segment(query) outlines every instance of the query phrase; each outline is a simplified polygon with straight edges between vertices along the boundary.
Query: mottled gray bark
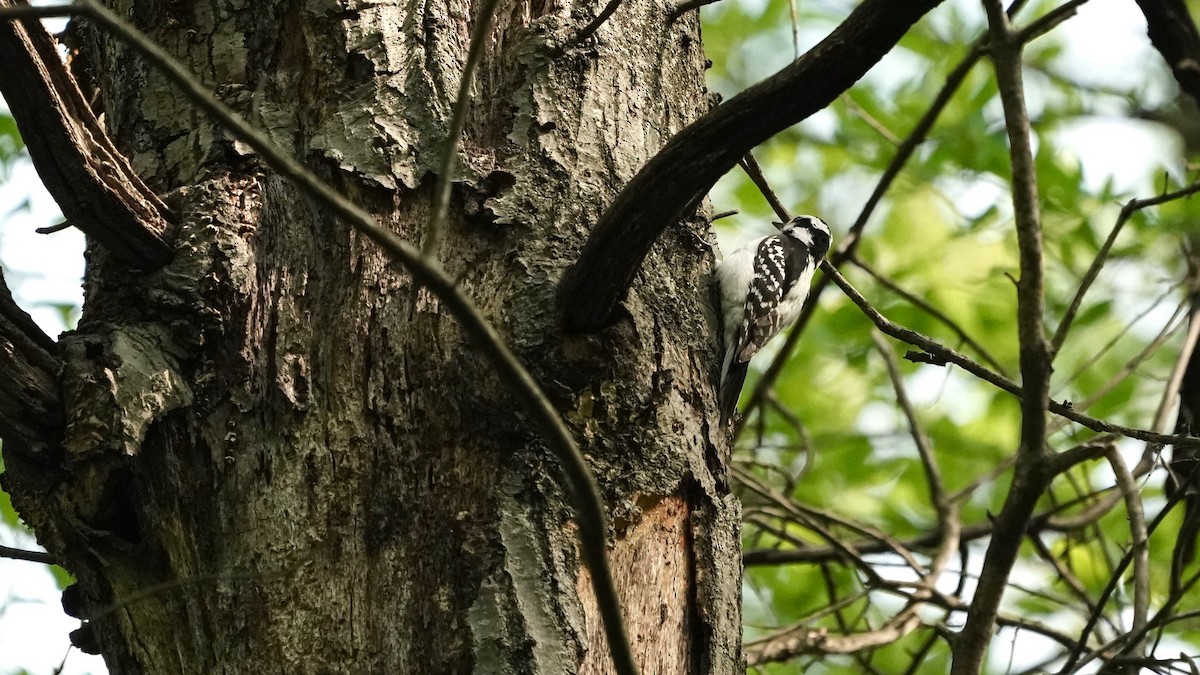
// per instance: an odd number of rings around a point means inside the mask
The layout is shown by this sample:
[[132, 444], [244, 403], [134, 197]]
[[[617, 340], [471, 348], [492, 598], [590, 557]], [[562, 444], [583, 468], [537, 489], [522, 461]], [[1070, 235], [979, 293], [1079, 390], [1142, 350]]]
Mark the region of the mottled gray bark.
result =
[[[548, 673], [607, 672], [609, 661], [555, 461], [449, 316], [380, 251], [313, 207], [295, 188], [264, 170], [119, 43], [84, 27], [82, 59], [102, 92], [108, 128], [146, 180], [182, 214], [175, 259], [148, 275], [92, 250], [81, 326], [61, 340], [66, 459], [53, 469], [10, 460], [8, 488], [44, 543], [79, 576], [86, 616], [123, 602], [92, 625], [113, 672], [243, 672]], [[611, 555], [635, 651], [645, 673], [730, 673], [740, 670], [740, 571], [737, 506], [725, 483], [726, 438], [715, 409], [716, 316], [710, 305], [711, 234], [704, 221], [679, 222], [654, 247], [615, 324], [594, 335], [566, 335], [559, 327], [556, 284], [611, 197], [673, 134], [708, 108], [696, 17], [667, 23], [668, 1], [626, 1], [592, 39], [574, 47], [570, 39], [601, 7], [502, 2], [474, 90], [441, 261], [505, 336], [571, 423], [603, 488], [613, 522]], [[116, 6], [192, 67], [218, 93], [395, 231], [415, 242], [421, 238], [474, 11], [469, 3], [262, 2], [183, 3], [141, 0]]]

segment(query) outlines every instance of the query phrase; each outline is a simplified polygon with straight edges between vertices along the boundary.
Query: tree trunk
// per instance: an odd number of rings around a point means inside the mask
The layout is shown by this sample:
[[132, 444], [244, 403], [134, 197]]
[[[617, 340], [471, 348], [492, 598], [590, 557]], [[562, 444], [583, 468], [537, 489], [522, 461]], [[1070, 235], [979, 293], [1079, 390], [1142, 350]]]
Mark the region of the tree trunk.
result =
[[[41, 540], [78, 578], [84, 613], [112, 672], [599, 673], [612, 669], [555, 458], [455, 322], [388, 257], [261, 165], [122, 43], [84, 24], [75, 68], [100, 88], [108, 129], [145, 179], [181, 214], [172, 263], [152, 273], [137, 273], [93, 245], [80, 327], [62, 338], [65, 458], [60, 466], [37, 465], [6, 444], [7, 488]], [[634, 651], [644, 673], [731, 673], [741, 670], [738, 508], [726, 481], [727, 438], [716, 413], [717, 318], [710, 305], [711, 231], [701, 218], [673, 225], [655, 246], [616, 323], [595, 335], [566, 335], [558, 326], [555, 287], [607, 203], [669, 137], [708, 108], [697, 16], [667, 22], [667, 0], [626, 1], [595, 36], [576, 46], [570, 42], [600, 7], [501, 2], [474, 82], [441, 261], [527, 365], [571, 425], [601, 485], [612, 521], [610, 551]], [[476, 8], [469, 3], [282, 1], [195, 3], [123, 0], [115, 6], [185, 63], [218, 94], [383, 223], [411, 242], [423, 237]]]

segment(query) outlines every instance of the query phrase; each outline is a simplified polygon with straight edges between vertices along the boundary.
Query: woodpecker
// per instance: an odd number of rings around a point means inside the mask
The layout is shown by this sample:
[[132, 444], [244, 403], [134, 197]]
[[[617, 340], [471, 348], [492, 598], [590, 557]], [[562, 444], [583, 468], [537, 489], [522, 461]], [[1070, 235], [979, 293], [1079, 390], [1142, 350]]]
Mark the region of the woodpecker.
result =
[[772, 338], [797, 318], [807, 297], [814, 272], [833, 242], [828, 225], [816, 216], [800, 215], [785, 224], [774, 223], [781, 233], [754, 239], [735, 250], [717, 264], [716, 273], [720, 287], [725, 351], [721, 373], [719, 401], [723, 421], [733, 417], [751, 358]]

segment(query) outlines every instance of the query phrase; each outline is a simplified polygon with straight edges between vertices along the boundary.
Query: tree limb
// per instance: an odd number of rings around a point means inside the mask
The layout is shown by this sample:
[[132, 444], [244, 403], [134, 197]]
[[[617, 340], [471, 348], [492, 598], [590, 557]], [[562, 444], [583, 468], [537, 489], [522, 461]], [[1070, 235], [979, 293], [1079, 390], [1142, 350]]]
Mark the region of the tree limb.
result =
[[21, 549], [0, 545], [0, 558], [4, 558], [18, 560], [48, 564], [57, 564], [55, 558], [48, 553], [39, 551], [33, 551]]
[[860, 78], [895, 45], [911, 25], [942, 0], [865, 0], [822, 42], [783, 70], [737, 95], [676, 134], [619, 193], [598, 221], [576, 264], [564, 275], [558, 297], [568, 329], [592, 332], [610, 323], [614, 308], [625, 295], [652, 244], [666, 227], [685, 214], [683, 210], [709, 190], [719, 177], [731, 169], [746, 152], [777, 133], [825, 107]]
[[1200, 104], [1200, 35], [1183, 0], [1136, 0], [1148, 23], [1148, 36], [1169, 66], [1181, 89]]
[[1012, 198], [1018, 243], [1020, 277], [1017, 283], [1017, 315], [1020, 371], [1022, 382], [1020, 443], [1011, 487], [1005, 498], [964, 626], [952, 644], [952, 675], [978, 674], [1020, 544], [1039, 497], [1051, 483], [1051, 456], [1046, 449], [1051, 353], [1044, 329], [1044, 289], [1041, 224], [1030, 125], [1024, 100], [1022, 64], [1023, 43], [999, 0], [985, 0], [991, 38], [990, 53], [994, 66], [1009, 141], [1012, 172]]
[[[824, 261], [821, 268], [883, 333], [919, 348], [982, 379], [1015, 396], [1022, 397], [1021, 386], [955, 351], [940, 344], [926, 336], [892, 322], [876, 310], [828, 261]], [[1046, 404], [1049, 411], [1092, 430], [1103, 433], [1116, 433], [1130, 438], [1167, 444], [1195, 445], [1200, 439], [1184, 434], [1169, 435], [1141, 429], [1119, 425], [1085, 415], [1075, 410], [1069, 402], [1057, 402], [1049, 399]]]
[[[13, 0], [0, 0], [0, 11], [13, 16], [0, 16], [0, 92], [7, 102], [39, 175], [63, 212], [66, 219], [127, 264], [146, 269], [157, 268], [170, 260], [172, 253], [169, 231], [173, 216], [168, 208], [144, 183], [108, 137], [62, 61], [46, 31]], [[64, 11], [62, 6], [39, 9]], [[25, 19], [11, 18], [23, 14]]]
[[32, 455], [44, 454], [58, 447], [63, 428], [60, 393], [57, 374], [61, 366], [56, 345], [13, 300], [0, 270], [0, 436], [16, 450]]

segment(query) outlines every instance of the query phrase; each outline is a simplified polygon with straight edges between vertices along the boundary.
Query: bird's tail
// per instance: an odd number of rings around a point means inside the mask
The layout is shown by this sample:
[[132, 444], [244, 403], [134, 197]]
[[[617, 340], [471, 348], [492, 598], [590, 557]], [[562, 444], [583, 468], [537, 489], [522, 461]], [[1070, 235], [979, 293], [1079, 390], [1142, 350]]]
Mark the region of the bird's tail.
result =
[[737, 406], [742, 388], [748, 371], [748, 361], [739, 361], [733, 357], [731, 349], [731, 353], [726, 356], [727, 362], [724, 368], [719, 395], [719, 400], [722, 422], [726, 422], [733, 418], [737, 411]]

